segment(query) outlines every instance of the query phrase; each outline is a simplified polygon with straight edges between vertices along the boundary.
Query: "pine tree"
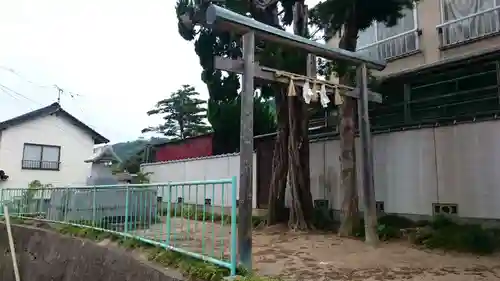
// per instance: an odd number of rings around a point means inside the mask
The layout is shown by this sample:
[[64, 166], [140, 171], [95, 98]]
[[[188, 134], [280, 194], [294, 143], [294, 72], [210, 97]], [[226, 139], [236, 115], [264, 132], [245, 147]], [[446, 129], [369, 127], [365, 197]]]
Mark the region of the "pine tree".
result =
[[158, 101], [154, 108], [146, 113], [150, 116], [153, 115], [163, 115], [164, 123], [157, 126], [145, 128], [141, 132], [154, 132], [162, 134], [173, 140], [184, 139], [206, 133], [210, 131], [210, 127], [205, 122], [207, 109], [204, 107], [207, 102], [198, 98], [199, 93], [195, 91], [195, 88], [189, 85], [183, 85], [182, 88], [172, 93], [170, 97], [166, 99]]

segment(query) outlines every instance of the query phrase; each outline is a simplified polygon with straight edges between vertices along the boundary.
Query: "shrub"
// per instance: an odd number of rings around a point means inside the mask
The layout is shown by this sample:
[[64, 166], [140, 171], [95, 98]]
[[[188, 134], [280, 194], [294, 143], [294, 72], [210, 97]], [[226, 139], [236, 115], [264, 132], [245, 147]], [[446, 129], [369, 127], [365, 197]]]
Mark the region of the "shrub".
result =
[[313, 223], [317, 229], [324, 230], [333, 230], [337, 227], [337, 223], [335, 222], [334, 217], [333, 210], [331, 209], [326, 210], [322, 208], [314, 208], [313, 219]]
[[[395, 215], [385, 215], [377, 219], [378, 221], [377, 232], [380, 240], [386, 241], [392, 239], [402, 238], [402, 234], [401, 229], [408, 228], [414, 226], [415, 224], [413, 221], [407, 218]], [[362, 219], [358, 229], [355, 230], [355, 237], [364, 237], [365, 235], [364, 221]]]
[[480, 254], [488, 254], [492, 253], [498, 249], [500, 240], [496, 230], [492, 229], [484, 229], [481, 225], [473, 224], [458, 224], [443, 216], [437, 216], [431, 221], [429, 226], [418, 230], [414, 242], [417, 244], [421, 244], [432, 249], [436, 248], [464, 252], [468, 252]]
[[378, 224], [380, 225], [384, 225], [392, 227], [401, 229], [414, 227], [416, 223], [412, 220], [402, 216], [392, 215], [388, 214], [383, 216], [378, 219]]

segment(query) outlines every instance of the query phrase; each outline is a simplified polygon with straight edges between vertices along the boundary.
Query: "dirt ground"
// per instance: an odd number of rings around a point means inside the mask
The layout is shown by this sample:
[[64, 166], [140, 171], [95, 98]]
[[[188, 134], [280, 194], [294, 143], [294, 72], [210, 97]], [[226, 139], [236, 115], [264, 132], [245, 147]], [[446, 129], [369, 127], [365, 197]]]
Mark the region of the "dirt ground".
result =
[[[340, 238], [333, 234], [317, 234], [292, 232], [281, 228], [273, 228], [262, 230], [254, 230], [253, 239], [254, 268], [262, 275], [278, 276], [291, 281], [313, 280], [317, 281], [336, 280], [358, 280], [362, 281], [383, 280], [448, 281], [467, 281], [500, 280], [500, 255], [483, 257], [464, 254], [448, 253], [418, 249], [405, 241], [385, 243], [374, 249], [355, 239]], [[219, 256], [222, 252], [227, 259], [229, 252], [229, 227], [218, 224], [214, 225], [206, 223], [175, 219], [172, 222], [172, 232], [178, 234], [174, 239], [177, 246], [200, 253]], [[136, 234], [163, 241], [166, 239], [164, 224], [158, 224], [148, 230], [137, 231]]]
[[385, 243], [374, 249], [357, 240], [341, 238], [333, 234], [314, 234], [292, 233], [282, 229], [255, 231], [254, 240], [254, 266], [262, 275], [279, 275], [288, 280], [400, 280], [457, 281], [488, 280], [500, 280], [500, 256], [481, 257], [469, 255], [454, 254], [416, 249], [404, 241]]

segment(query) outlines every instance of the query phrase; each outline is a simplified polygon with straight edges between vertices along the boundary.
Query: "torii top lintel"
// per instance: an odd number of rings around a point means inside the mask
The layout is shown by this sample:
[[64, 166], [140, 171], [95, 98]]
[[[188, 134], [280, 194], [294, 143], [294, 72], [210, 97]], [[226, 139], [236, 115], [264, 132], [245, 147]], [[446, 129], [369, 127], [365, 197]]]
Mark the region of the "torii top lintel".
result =
[[366, 64], [367, 67], [378, 70], [383, 70], [386, 65], [385, 61], [373, 59], [361, 54], [329, 46], [304, 38], [265, 24], [216, 5], [212, 4], [207, 7], [205, 14], [205, 20], [207, 25], [213, 27], [223, 30], [244, 34], [253, 31], [256, 35], [266, 40], [303, 49], [312, 54], [331, 60], [344, 60], [352, 63], [356, 65]]

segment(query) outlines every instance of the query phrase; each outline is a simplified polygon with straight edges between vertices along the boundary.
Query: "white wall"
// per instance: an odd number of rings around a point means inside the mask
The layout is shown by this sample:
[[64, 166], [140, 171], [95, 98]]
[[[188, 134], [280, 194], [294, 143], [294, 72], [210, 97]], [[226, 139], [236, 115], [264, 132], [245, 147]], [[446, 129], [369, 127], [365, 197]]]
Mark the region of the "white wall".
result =
[[[432, 215], [432, 203], [445, 203], [458, 204], [458, 215], [467, 218], [483, 218], [500, 219], [500, 153], [500, 121], [489, 121], [452, 126], [397, 132], [373, 136], [374, 155], [375, 189], [376, 200], [384, 202], [385, 211], [389, 213]], [[239, 155], [235, 155], [144, 165], [142, 170], [152, 172], [151, 182], [188, 181], [228, 178], [239, 175]], [[338, 139], [310, 143], [311, 192], [313, 199], [328, 199], [331, 208], [339, 210], [341, 206], [342, 194], [340, 190], [340, 148]], [[254, 165], [254, 185], [253, 206], [256, 207], [256, 165]], [[361, 187], [361, 165], [357, 166], [358, 187]], [[217, 200], [221, 195], [216, 193], [215, 205], [220, 204]], [[357, 163], [360, 163], [360, 153], [357, 153]], [[195, 197], [194, 190], [190, 192], [193, 201]], [[359, 191], [361, 211], [362, 193]], [[230, 198], [230, 193], [225, 193], [225, 199]], [[289, 201], [290, 195], [288, 190], [286, 196]], [[177, 198], [173, 190], [173, 201]], [[359, 152], [359, 139], [356, 144]], [[189, 201], [186, 194], [185, 201]]]
[[[144, 164], [140, 166], [143, 172], [151, 172], [150, 179], [152, 183], [183, 182], [211, 180], [230, 179], [235, 175], [237, 178], [237, 192], [239, 192], [239, 177], [240, 173], [239, 158], [239, 154], [229, 154], [209, 157], [189, 159], [174, 161]], [[172, 189], [171, 201], [175, 202], [178, 197], [183, 197], [184, 202], [195, 204], [203, 204], [205, 198], [211, 199], [214, 206], [222, 206], [227, 207], [231, 206], [231, 185], [227, 184], [223, 187], [219, 184], [214, 186], [210, 185], [198, 185], [198, 188], [194, 185], [183, 185]], [[256, 208], [256, 158], [254, 153], [253, 159], [254, 163], [253, 168], [253, 207]], [[166, 201], [168, 196], [166, 187], [160, 187], [159, 193]], [[184, 195], [181, 193], [184, 188]]]
[[[83, 161], [87, 159], [92, 155], [94, 143], [91, 136], [64, 118], [51, 115], [26, 122], [2, 131], [0, 137], [0, 169], [3, 169], [9, 177], [8, 181], [0, 182], [0, 188], [26, 188], [31, 181], [38, 180], [44, 184], [51, 184], [55, 186], [62, 186], [70, 184], [84, 185], [88, 176], [90, 175], [90, 164]], [[28, 170], [21, 169], [21, 163], [23, 156], [23, 151], [24, 143], [31, 143], [61, 146], [60, 165], [60, 171]]]
[[[432, 203], [449, 203], [458, 204], [459, 216], [470, 218], [489, 218], [500, 219], [500, 158], [500, 120], [451, 126], [398, 132], [373, 136], [376, 201], [384, 201], [385, 212], [394, 213], [432, 215]], [[340, 209], [342, 196], [340, 189], [339, 140], [331, 140], [312, 143], [310, 148], [311, 172], [311, 190], [313, 199], [329, 199], [332, 209]], [[358, 183], [361, 183], [360, 165], [358, 165]], [[359, 152], [359, 141], [357, 145]]]

